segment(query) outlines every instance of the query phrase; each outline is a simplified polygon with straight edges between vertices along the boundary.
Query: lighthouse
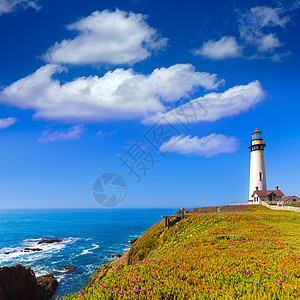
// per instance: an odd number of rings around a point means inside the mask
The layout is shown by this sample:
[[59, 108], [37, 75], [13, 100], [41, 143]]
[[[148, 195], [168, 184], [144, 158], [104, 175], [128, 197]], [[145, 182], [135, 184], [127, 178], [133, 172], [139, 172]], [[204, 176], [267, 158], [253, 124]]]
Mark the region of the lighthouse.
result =
[[251, 144], [249, 147], [251, 155], [250, 160], [250, 172], [249, 195], [249, 199], [252, 203], [253, 199], [252, 195], [255, 190], [263, 191], [267, 190], [266, 179], [265, 165], [264, 158], [264, 149], [266, 145], [264, 144], [262, 136], [262, 132], [257, 129], [252, 133]]

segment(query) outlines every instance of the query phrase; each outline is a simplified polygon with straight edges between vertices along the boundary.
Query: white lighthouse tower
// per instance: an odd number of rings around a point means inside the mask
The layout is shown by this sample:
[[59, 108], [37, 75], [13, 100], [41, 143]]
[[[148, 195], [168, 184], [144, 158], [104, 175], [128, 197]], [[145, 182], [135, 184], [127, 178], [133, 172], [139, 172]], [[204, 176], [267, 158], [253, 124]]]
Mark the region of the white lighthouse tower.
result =
[[249, 199], [252, 203], [253, 199], [252, 194], [257, 188], [261, 191], [263, 190], [267, 190], [266, 179], [265, 165], [264, 158], [264, 147], [266, 146], [263, 141], [262, 132], [257, 130], [252, 133], [251, 146], [250, 144], [249, 148], [251, 152], [250, 165], [250, 174], [249, 195]]

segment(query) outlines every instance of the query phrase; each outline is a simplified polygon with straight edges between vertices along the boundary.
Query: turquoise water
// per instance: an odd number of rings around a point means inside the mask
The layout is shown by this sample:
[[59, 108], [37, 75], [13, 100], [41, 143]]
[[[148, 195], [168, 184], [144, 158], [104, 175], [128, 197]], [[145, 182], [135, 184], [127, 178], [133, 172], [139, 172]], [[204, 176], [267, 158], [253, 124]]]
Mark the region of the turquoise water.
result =
[[[0, 266], [9, 266], [19, 263], [32, 268], [37, 276], [52, 272], [59, 281], [58, 288], [53, 298], [77, 291], [87, 283], [89, 277], [97, 267], [112, 260], [110, 254], [122, 253], [128, 249], [130, 239], [138, 237], [151, 226], [161, 220], [161, 216], [175, 213], [177, 209], [115, 209], [111, 210], [88, 209], [84, 210], [0, 210]], [[43, 238], [55, 238], [62, 239], [61, 243], [42, 245], [36, 244]], [[21, 252], [26, 247], [35, 247], [43, 249], [38, 252]], [[61, 269], [66, 265], [75, 265], [77, 269], [71, 272], [66, 272]]]

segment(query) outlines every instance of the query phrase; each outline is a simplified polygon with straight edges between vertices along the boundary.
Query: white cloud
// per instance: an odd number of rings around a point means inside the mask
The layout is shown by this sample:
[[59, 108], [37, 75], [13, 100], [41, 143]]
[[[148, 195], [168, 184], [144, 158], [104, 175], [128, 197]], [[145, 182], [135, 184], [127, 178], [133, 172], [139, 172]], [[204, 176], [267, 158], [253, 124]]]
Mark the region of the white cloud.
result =
[[95, 137], [98, 137], [103, 138], [108, 136], [112, 136], [112, 135], [116, 134], [116, 133], [118, 130], [118, 128], [117, 128], [111, 132], [105, 132], [101, 129], [96, 133]]
[[241, 56], [242, 48], [243, 47], [239, 46], [237, 42], [235, 37], [229, 36], [230, 37], [225, 36], [220, 39], [221, 40], [216, 41], [212, 40], [205, 42], [201, 48], [193, 50], [194, 55], [199, 55], [215, 60], [220, 60], [228, 58], [232, 58]]
[[19, 119], [12, 117], [8, 117], [10, 118], [1, 118], [0, 121], [0, 130], [3, 129], [7, 128], [11, 126], [17, 122], [18, 120]]
[[290, 10], [294, 10], [300, 8], [300, 0], [295, 0], [297, 1], [293, 1], [293, 3], [290, 9]]
[[218, 80], [216, 75], [203, 72], [196, 72], [195, 67], [189, 64], [179, 64], [166, 68], [155, 69], [150, 75], [137, 74], [131, 69], [126, 70], [122, 69], [107, 72], [103, 77], [94, 76], [77, 78], [70, 82], [62, 83], [58, 80], [51, 77], [64, 70], [57, 65], [49, 64], [39, 69], [34, 73], [17, 81], [4, 89], [0, 94], [0, 102], [23, 109], [30, 109], [35, 110], [34, 117], [49, 120], [55, 120], [73, 123], [90, 122], [98, 122], [110, 120], [142, 119], [165, 109], [165, 103], [175, 102], [188, 92], [200, 87], [207, 89], [216, 89], [223, 81]]
[[41, 6], [38, 0], [0, 0], [0, 15], [10, 13], [16, 10], [20, 7], [24, 9], [31, 8], [35, 9], [36, 10], [40, 10]]
[[284, 9], [279, 7], [275, 8], [264, 6], [260, 6], [256, 7], [253, 7], [245, 13], [240, 13], [239, 24], [240, 37], [248, 44], [253, 45], [257, 47], [259, 51], [264, 52], [268, 52], [272, 51], [276, 48], [282, 46], [278, 38], [275, 33], [271, 33], [267, 34], [264, 30], [278, 26], [284, 28], [287, 23], [289, 22], [290, 18], [288, 15], [284, 15], [285, 11]]
[[157, 122], [160, 120], [161, 123], [193, 123], [201, 121], [214, 121], [226, 117], [235, 116], [245, 112], [254, 107], [259, 103], [265, 100], [265, 93], [258, 81], [254, 81], [246, 85], [242, 85], [231, 88], [222, 93], [218, 93], [212, 92], [191, 101], [167, 112], [160, 112], [144, 120], [144, 123], [149, 124]]
[[258, 50], [261, 52], [271, 52], [275, 50], [277, 48], [281, 46], [281, 44], [279, 40], [274, 34], [270, 33], [271, 34], [264, 35], [261, 37], [258, 43]]
[[[289, 8], [279, 7], [274, 8], [266, 6], [259, 6], [253, 7], [247, 10], [238, 10], [238, 21], [239, 35], [238, 42], [236, 37], [232, 36], [224, 36], [219, 40], [210, 40], [204, 43], [201, 48], [192, 50], [195, 55], [198, 55], [215, 60], [220, 60], [228, 58], [232, 58], [242, 56], [245, 58], [254, 59], [270, 59], [274, 61], [280, 61], [282, 57], [289, 55], [290, 51], [280, 51], [279, 49], [283, 44], [275, 32], [275, 30], [280, 33], [279, 29], [285, 28], [290, 19], [289, 13], [300, 8], [299, 0], [291, 4]], [[242, 50], [244, 50], [244, 55], [242, 55]]]
[[72, 141], [79, 140], [84, 132], [85, 131], [84, 126], [85, 125], [76, 125], [71, 127], [66, 131], [52, 131], [52, 129], [48, 129], [46, 130], [42, 133], [42, 137], [37, 141], [40, 143], [46, 143], [58, 141]]
[[264, 6], [259, 6], [255, 7], [252, 7], [245, 17], [246, 17], [248, 24], [249, 27], [255, 27], [254, 30], [257, 29], [265, 27], [273, 27], [278, 25], [279, 26], [284, 27], [289, 20], [290, 20], [290, 16], [282, 16], [282, 15], [285, 11], [284, 9], [279, 7], [275, 8]]
[[161, 152], [173, 152], [185, 155], [191, 155], [211, 157], [216, 156], [220, 154], [227, 153], [232, 153], [236, 152], [239, 148], [239, 143], [238, 139], [234, 137], [230, 137], [220, 134], [213, 133], [208, 136], [205, 136], [200, 138], [197, 136], [193, 137], [189, 136], [174, 136], [168, 141], [163, 144], [160, 149]]
[[136, 62], [141, 61], [151, 56], [151, 52], [159, 50], [165, 47], [168, 39], [160, 37], [156, 30], [148, 25], [145, 21], [146, 17], [142, 14], [128, 13], [123, 11], [117, 10], [113, 12], [106, 10], [101, 12], [95, 11], [89, 16], [66, 27], [79, 33], [74, 39], [64, 40], [48, 49], [44, 57], [46, 61], [54, 63], [81, 64], [95, 64], [99, 63], [120, 64], [132, 64]]

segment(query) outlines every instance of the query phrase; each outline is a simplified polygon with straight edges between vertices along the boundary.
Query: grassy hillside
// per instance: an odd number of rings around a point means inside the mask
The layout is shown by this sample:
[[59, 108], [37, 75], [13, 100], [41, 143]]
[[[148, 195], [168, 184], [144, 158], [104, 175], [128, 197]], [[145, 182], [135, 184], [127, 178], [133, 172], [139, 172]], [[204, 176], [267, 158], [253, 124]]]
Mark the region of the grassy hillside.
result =
[[66, 299], [179, 299], [300, 299], [300, 213], [268, 210], [261, 206], [244, 206], [234, 210], [227, 207], [224, 211], [203, 213], [199, 210], [178, 223], [174, 223], [170, 229], [165, 229], [163, 221], [156, 224], [148, 230], [144, 234], [123, 257], [109, 265], [105, 272], [100, 269], [89, 282], [89, 286], [78, 293], [65, 297]]

